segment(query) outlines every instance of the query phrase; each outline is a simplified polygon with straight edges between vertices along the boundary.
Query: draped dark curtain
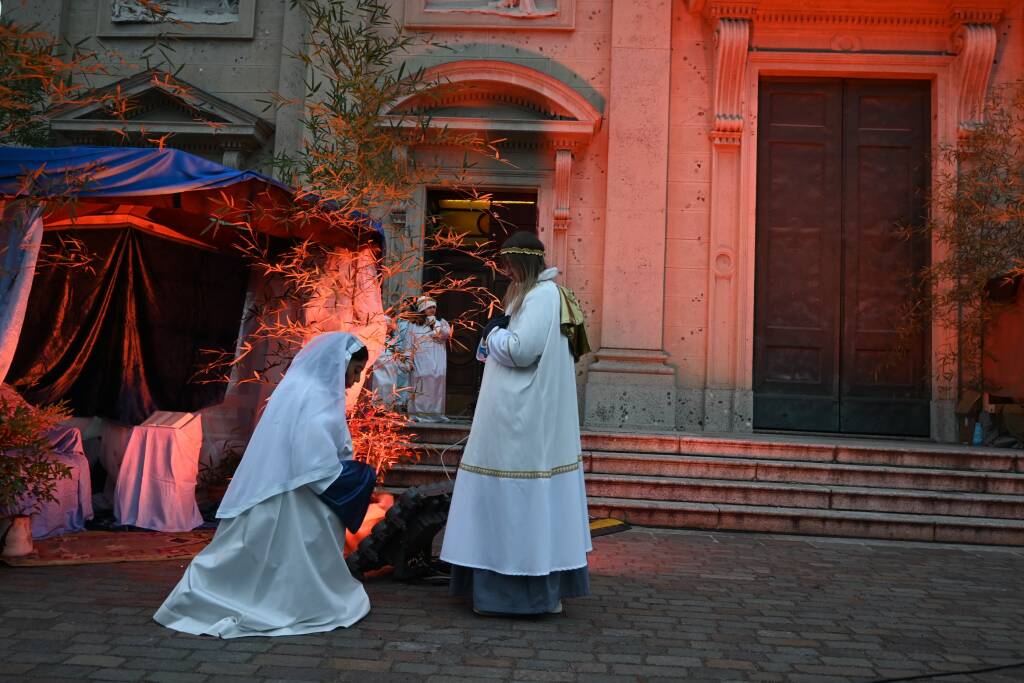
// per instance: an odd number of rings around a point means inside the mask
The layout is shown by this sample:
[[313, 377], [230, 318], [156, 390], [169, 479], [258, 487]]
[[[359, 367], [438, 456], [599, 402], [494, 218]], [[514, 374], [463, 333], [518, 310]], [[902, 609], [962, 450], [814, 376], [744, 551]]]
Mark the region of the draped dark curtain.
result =
[[[141, 423], [155, 410], [195, 411], [223, 400], [224, 382], [203, 384], [190, 381], [208, 357], [204, 350], [234, 351], [243, 310], [248, 272], [242, 259], [165, 239], [131, 228], [77, 230], [74, 234], [94, 257], [90, 268], [41, 268], [33, 281], [26, 318], [8, 378], [33, 404], [67, 400], [76, 415], [98, 415], [131, 424]], [[58, 233], [47, 233], [44, 241], [52, 243], [60, 238]]]

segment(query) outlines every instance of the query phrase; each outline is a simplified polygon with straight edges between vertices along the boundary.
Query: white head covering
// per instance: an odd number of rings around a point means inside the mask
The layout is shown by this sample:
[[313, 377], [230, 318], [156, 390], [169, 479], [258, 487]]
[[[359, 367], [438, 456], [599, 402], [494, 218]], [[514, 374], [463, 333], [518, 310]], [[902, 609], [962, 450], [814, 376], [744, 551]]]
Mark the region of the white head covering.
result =
[[345, 417], [345, 373], [353, 353], [363, 347], [363, 343], [348, 333], [332, 332], [319, 335], [306, 344], [293, 361], [284, 378], [275, 389], [254, 432], [217, 512], [219, 519], [236, 517], [257, 504], [274, 496], [329, 477], [336, 478], [341, 472], [341, 462], [352, 458], [353, 448]]
[[417, 312], [421, 313], [425, 311], [431, 307], [436, 307], [436, 301], [427, 296], [421, 296], [417, 301]]

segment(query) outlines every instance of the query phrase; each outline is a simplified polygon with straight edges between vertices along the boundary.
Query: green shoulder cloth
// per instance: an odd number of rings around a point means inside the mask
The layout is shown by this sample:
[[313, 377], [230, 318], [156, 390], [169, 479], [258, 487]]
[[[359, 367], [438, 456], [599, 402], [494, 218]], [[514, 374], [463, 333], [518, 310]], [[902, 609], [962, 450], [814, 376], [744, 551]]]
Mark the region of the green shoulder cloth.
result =
[[566, 336], [570, 350], [576, 363], [584, 355], [591, 352], [585, 324], [585, 316], [582, 308], [573, 292], [569, 289], [561, 285], [557, 285], [560, 294], [561, 306], [561, 312], [560, 325], [562, 334]]

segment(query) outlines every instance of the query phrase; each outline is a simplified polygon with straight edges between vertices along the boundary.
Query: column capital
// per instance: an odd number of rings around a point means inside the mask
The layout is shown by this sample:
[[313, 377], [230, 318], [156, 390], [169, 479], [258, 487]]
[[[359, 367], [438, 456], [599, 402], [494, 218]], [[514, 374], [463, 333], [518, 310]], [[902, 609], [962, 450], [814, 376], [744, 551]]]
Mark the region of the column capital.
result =
[[986, 99], [997, 46], [997, 33], [993, 24], [963, 23], [955, 28], [951, 36], [951, 51], [957, 55], [954, 65], [956, 86], [958, 90], [957, 111], [958, 132], [961, 137], [966, 137], [984, 121]]
[[742, 107], [742, 90], [750, 38], [751, 23], [748, 19], [726, 17], [718, 20], [714, 35], [715, 56], [714, 87], [714, 125], [710, 136], [715, 144], [738, 145], [741, 140], [744, 121]]

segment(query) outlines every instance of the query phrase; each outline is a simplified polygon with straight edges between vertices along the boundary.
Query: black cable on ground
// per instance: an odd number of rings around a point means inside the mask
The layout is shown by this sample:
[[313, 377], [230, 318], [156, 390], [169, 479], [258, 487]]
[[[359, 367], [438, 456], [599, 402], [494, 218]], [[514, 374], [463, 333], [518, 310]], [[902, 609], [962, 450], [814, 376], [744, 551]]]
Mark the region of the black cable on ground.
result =
[[981, 674], [1017, 668], [1024, 668], [1024, 661], [1020, 661], [1014, 663], [978, 669], [947, 672], [932, 673], [916, 675], [904, 677], [888, 678], [874, 680], [869, 683], [898, 683], [906, 681], [912, 681], [933, 679], [954, 676]]

